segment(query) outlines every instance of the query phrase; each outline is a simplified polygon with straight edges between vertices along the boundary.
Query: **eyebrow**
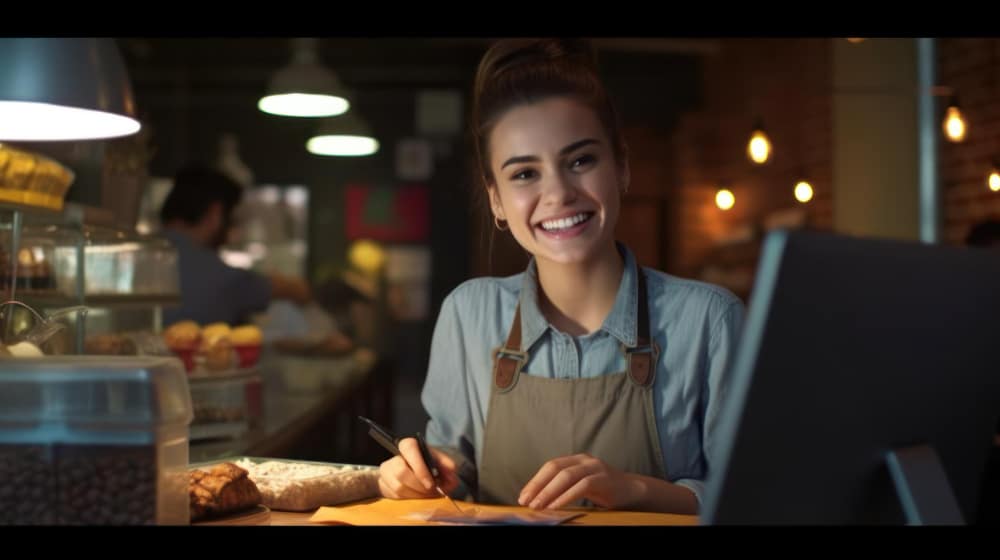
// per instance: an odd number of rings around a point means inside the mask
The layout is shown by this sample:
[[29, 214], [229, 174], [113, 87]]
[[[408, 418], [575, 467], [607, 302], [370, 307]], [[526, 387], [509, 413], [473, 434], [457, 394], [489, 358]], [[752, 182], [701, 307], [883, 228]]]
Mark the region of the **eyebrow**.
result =
[[[559, 151], [559, 155], [562, 156], [574, 151], [584, 146], [592, 144], [598, 144], [599, 140], [592, 138], [587, 138], [572, 143], [563, 148]], [[501, 170], [509, 165], [520, 163], [532, 162], [536, 162], [541, 160], [536, 156], [527, 155], [529, 156], [517, 156], [507, 159], [501, 166]]]

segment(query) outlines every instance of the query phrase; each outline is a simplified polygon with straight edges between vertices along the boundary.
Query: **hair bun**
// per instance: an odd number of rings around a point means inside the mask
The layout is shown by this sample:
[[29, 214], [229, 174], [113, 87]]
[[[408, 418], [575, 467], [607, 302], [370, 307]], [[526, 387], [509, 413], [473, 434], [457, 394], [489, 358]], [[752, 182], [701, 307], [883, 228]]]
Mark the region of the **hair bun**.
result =
[[573, 38], [549, 38], [533, 39], [525, 38], [507, 40], [494, 46], [492, 60], [492, 68], [483, 76], [493, 78], [513, 68], [528, 65], [543, 66], [564, 64], [583, 65], [596, 72], [596, 55], [589, 41], [585, 39]]

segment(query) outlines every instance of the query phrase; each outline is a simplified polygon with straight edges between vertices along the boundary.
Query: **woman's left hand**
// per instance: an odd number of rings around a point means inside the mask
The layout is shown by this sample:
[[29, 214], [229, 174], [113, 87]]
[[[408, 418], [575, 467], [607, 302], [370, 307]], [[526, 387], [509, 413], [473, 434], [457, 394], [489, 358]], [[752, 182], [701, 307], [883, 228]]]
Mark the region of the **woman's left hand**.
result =
[[628, 473], [619, 470], [588, 454], [578, 454], [553, 459], [545, 463], [523, 488], [518, 500], [520, 505], [538, 509], [546, 508], [559, 509], [581, 499], [588, 499], [597, 506], [613, 509], [620, 509], [638, 500], [642, 491], [642, 484]]

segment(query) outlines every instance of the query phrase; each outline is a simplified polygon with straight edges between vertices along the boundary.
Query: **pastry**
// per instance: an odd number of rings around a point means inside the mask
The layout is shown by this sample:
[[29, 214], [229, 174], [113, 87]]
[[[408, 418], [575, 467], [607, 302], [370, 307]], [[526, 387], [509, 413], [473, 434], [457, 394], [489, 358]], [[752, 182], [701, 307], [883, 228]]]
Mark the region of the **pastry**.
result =
[[253, 325], [244, 325], [234, 328], [231, 332], [229, 337], [231, 342], [237, 346], [247, 346], [260, 345], [262, 341], [262, 333], [260, 329]]
[[165, 330], [163, 334], [164, 340], [169, 348], [191, 348], [196, 346], [201, 336], [201, 330], [197, 323], [193, 321], [181, 321], [172, 325]]
[[261, 503], [261, 494], [254, 482], [248, 476], [248, 471], [239, 467], [232, 463], [227, 462], [216, 465], [207, 471], [195, 470], [189, 472], [189, 491], [190, 517], [192, 521], [236, 512], [251, 508]]
[[225, 323], [217, 322], [204, 326], [201, 330], [203, 345], [211, 345], [221, 338], [229, 338], [231, 332], [229, 325]]

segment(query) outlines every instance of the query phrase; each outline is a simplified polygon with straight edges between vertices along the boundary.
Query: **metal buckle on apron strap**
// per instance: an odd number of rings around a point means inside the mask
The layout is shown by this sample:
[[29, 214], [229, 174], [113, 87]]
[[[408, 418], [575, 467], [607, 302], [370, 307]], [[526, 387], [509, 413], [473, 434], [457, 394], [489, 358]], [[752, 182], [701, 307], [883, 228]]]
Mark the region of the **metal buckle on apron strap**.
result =
[[508, 391], [513, 387], [520, 372], [523, 367], [527, 362], [528, 356], [526, 352], [501, 347], [494, 350], [494, 377], [497, 388], [502, 392]]
[[622, 346], [626, 359], [626, 365], [630, 376], [634, 383], [641, 387], [646, 387], [652, 384], [654, 377], [654, 369], [659, 354], [659, 350], [655, 343], [632, 347]]

